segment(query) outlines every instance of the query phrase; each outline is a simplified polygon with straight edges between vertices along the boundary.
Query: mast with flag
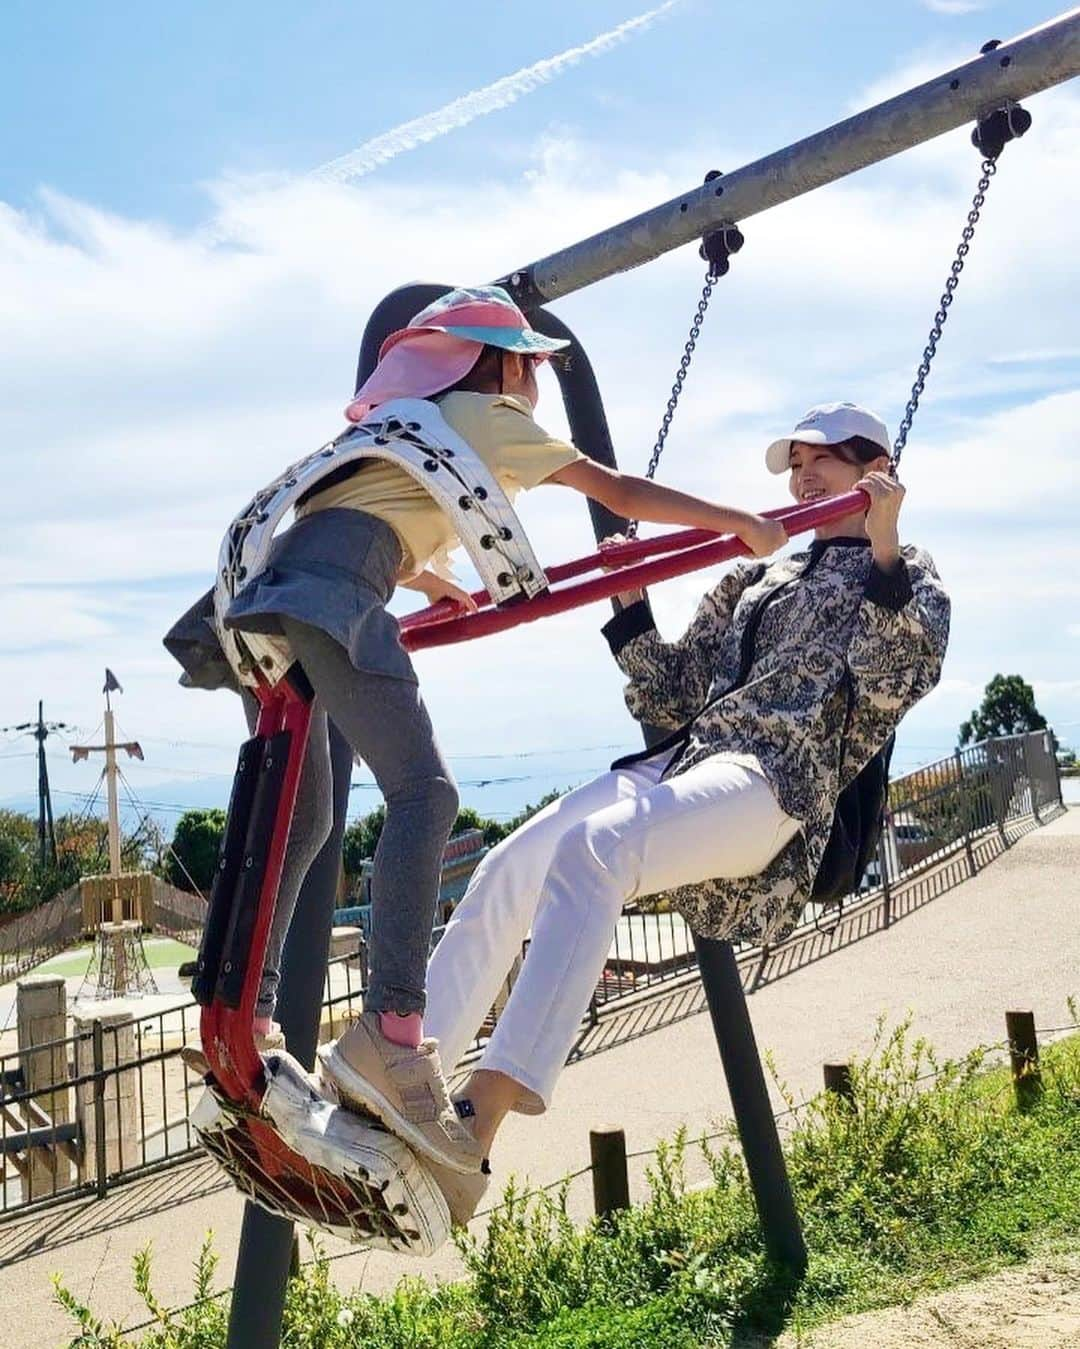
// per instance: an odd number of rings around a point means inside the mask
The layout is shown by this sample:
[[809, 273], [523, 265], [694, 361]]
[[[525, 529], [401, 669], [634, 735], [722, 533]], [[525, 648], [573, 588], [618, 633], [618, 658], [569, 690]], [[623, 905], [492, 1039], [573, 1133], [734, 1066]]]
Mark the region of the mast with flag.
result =
[[[118, 742], [110, 695], [124, 692], [112, 669], [106, 668], [103, 690], [106, 702], [104, 721], [104, 744], [72, 746], [73, 761], [78, 762], [95, 753], [104, 753], [108, 808], [109, 877], [104, 890], [96, 884], [102, 877], [81, 878], [85, 916], [89, 889], [96, 928], [94, 952], [77, 997], [80, 1001], [88, 987], [96, 999], [156, 992], [156, 984], [148, 965], [142, 941], [143, 907], [139, 886], [144, 877], [137, 873], [123, 876], [121, 868], [121, 841], [119, 820], [117, 751], [123, 751], [131, 758], [143, 760], [142, 748], [137, 741]], [[131, 905], [131, 918], [125, 918], [125, 900]]]
[[[144, 760], [143, 751], [137, 741], [116, 742], [115, 721], [110, 695], [115, 692], [123, 693], [122, 686], [111, 669], [106, 668], [103, 691], [106, 701], [104, 722], [105, 740], [104, 745], [71, 746], [74, 763], [89, 758], [91, 753], [103, 752], [105, 756], [105, 768], [108, 808], [108, 839], [111, 877], [119, 877], [121, 873], [121, 845], [119, 821], [116, 752], [123, 749], [129, 757]], [[120, 921], [121, 914], [114, 912], [114, 921]], [[113, 907], [119, 911], [118, 896]]]

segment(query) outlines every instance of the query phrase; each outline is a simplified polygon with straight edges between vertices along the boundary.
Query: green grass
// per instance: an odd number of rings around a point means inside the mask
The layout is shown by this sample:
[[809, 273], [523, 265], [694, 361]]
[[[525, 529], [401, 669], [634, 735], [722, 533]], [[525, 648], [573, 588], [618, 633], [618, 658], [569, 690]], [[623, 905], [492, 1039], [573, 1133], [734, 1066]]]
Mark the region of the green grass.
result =
[[[713, 1184], [688, 1191], [684, 1180], [685, 1140], [660, 1148], [651, 1172], [649, 1200], [609, 1221], [575, 1229], [557, 1195], [527, 1196], [511, 1187], [482, 1237], [462, 1243], [469, 1278], [434, 1289], [414, 1278], [385, 1298], [334, 1289], [328, 1263], [320, 1257], [289, 1285], [283, 1346], [306, 1349], [671, 1349], [729, 1345], [736, 1328], [774, 1336], [787, 1326], [804, 1329], [846, 1313], [882, 1307], [1019, 1262], [1053, 1242], [1080, 1247], [1080, 1036], [1043, 1051], [1044, 1092], [1033, 1110], [1018, 1112], [1007, 1068], [987, 1068], [982, 1053], [944, 1065], [903, 1026], [879, 1033], [875, 1052], [853, 1070], [854, 1102], [819, 1096], [798, 1114], [785, 1151], [811, 1257], [807, 1275], [797, 1282], [767, 1260], [740, 1155], [728, 1146], [704, 1149]], [[137, 1267], [137, 1283], [160, 1324], [138, 1341], [145, 1349], [207, 1349], [224, 1344], [225, 1298], [173, 1316], [154, 1308], [148, 1254]], [[67, 1293], [60, 1294], [82, 1327], [72, 1346], [117, 1346], [122, 1342]], [[205, 1298], [213, 1281], [214, 1259], [207, 1243], [198, 1262], [197, 1294]]]
[[[197, 954], [194, 948], [169, 938], [147, 937], [144, 942], [148, 965], [151, 969], [168, 968], [175, 970], [184, 962], [192, 959]], [[84, 975], [89, 966], [93, 951], [93, 944], [87, 943], [67, 950], [36, 967], [34, 973], [70, 978]]]

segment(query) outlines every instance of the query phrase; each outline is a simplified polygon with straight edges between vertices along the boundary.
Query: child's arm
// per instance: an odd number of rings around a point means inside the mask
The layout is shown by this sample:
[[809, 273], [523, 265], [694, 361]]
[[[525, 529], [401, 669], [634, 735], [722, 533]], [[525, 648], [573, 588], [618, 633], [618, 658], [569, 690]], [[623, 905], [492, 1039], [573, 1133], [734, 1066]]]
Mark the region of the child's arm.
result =
[[783, 525], [751, 513], [713, 503], [642, 478], [627, 475], [587, 459], [580, 459], [551, 475], [546, 481], [571, 487], [626, 518], [705, 529], [718, 533], [736, 533], [756, 556], [766, 556], [784, 545], [788, 537]]
[[399, 579], [398, 586], [420, 592], [425, 596], [430, 604], [434, 604], [441, 600], [449, 600], [455, 603], [465, 612], [476, 613], [478, 607], [469, 593], [452, 582], [429, 571], [423, 571], [408, 580]]

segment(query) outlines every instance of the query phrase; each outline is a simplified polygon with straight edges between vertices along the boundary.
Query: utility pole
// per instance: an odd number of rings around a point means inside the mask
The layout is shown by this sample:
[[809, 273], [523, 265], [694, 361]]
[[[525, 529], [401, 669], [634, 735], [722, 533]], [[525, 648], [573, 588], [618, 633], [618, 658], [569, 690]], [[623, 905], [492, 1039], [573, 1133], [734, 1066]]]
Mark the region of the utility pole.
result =
[[38, 716], [36, 721], [0, 728], [0, 732], [13, 732], [31, 735], [37, 741], [39, 810], [38, 817], [39, 863], [43, 869], [49, 862], [56, 866], [57, 856], [54, 821], [49, 783], [45, 745], [50, 734], [75, 728], [63, 722], [46, 722], [43, 715], [43, 701], [39, 699]]
[[45, 748], [45, 744], [49, 731], [43, 717], [43, 701], [39, 700], [38, 721], [33, 733], [38, 745], [38, 784], [39, 806], [38, 831], [39, 837], [39, 860], [43, 869], [49, 859], [55, 865], [57, 861], [55, 833]]

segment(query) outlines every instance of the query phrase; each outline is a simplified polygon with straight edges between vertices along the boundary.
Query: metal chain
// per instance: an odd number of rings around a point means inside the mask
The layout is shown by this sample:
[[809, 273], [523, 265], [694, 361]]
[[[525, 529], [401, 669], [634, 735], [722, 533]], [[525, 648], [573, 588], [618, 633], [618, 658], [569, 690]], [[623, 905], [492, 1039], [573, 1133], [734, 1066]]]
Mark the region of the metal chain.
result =
[[[707, 271], [705, 280], [671, 392], [645, 475], [650, 480], [654, 478], [678, 404], [701, 331], [713, 290], [719, 275], [711, 264]], [[629, 521], [625, 536], [631, 540], [636, 537], [639, 521]]]
[[991, 180], [997, 171], [996, 159], [986, 158], [982, 162], [979, 182], [946, 283], [917, 374], [893, 448], [892, 463], [894, 472], [898, 467], [926, 382], [960, 278]]

